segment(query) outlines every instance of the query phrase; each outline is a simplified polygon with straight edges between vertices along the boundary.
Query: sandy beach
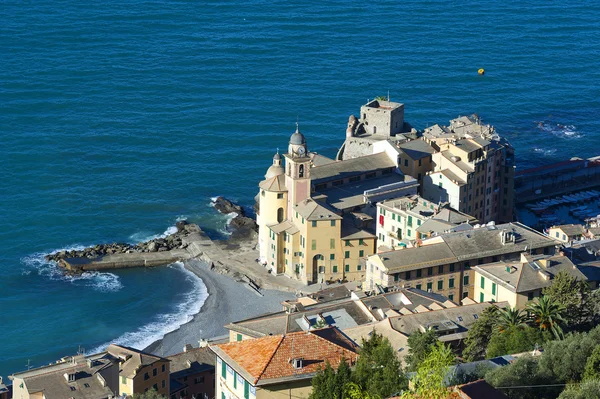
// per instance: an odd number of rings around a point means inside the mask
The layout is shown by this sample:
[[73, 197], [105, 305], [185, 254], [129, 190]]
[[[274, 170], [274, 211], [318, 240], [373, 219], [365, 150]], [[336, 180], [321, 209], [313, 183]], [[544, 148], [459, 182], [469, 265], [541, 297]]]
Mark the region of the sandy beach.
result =
[[168, 333], [161, 339], [148, 346], [145, 350], [157, 355], [166, 356], [182, 352], [184, 345], [190, 344], [197, 348], [199, 339], [223, 336], [229, 333], [223, 326], [228, 323], [283, 309], [279, 302], [295, 297], [293, 293], [267, 289], [261, 290], [264, 296], [259, 296], [243, 283], [236, 282], [231, 276], [217, 273], [210, 270], [206, 264], [197, 260], [185, 261], [185, 267], [202, 279], [207, 288], [209, 295], [199, 312], [194, 316], [192, 320], [173, 331]]

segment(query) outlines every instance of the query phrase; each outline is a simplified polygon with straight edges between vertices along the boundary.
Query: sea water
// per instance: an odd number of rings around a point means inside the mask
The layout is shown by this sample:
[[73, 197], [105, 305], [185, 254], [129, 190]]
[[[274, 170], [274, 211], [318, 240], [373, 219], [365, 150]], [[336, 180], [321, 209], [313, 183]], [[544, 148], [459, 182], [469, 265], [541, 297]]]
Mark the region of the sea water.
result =
[[584, 1], [555, 2], [405, 1], [351, 2], [249, 1], [39, 1], [31, 2], [3, 1], [0, 12], [0, 376], [37, 366], [77, 352], [98, 350], [111, 341], [140, 348], [187, 320], [206, 298], [206, 288], [179, 265], [165, 268], [126, 270], [66, 277], [41, 259], [46, 252], [113, 241], [136, 242], [160, 234], [183, 218], [198, 223], [219, 235], [228, 219], [216, 215], [209, 198], [221, 194], [249, 207], [275, 150], [284, 151], [297, 119], [310, 149], [332, 157], [343, 140], [348, 116], [368, 100], [383, 94], [406, 104], [405, 119], [419, 129], [475, 111], [515, 145], [519, 169], [578, 156], [592, 156], [600, 153], [600, 65], [600, 3]]

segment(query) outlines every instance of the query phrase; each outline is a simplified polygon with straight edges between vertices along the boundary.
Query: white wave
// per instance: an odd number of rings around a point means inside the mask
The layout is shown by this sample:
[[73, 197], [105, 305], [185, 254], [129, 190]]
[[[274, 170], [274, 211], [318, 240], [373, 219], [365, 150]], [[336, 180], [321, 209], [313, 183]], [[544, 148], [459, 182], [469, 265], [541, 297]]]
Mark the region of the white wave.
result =
[[544, 156], [549, 156], [554, 155], [557, 151], [557, 149], [549, 149], [537, 148], [533, 148], [533, 151], [536, 153], [541, 154]]
[[[177, 226], [170, 226], [161, 234], [153, 234], [146, 232], [138, 232], [133, 234], [129, 237], [132, 243], [136, 244], [141, 242], [145, 242], [156, 239], [160, 238], [164, 238], [177, 232]], [[179, 216], [183, 218], [180, 220], [185, 220], [184, 216]], [[180, 221], [178, 216], [178, 221]]]
[[[54, 262], [50, 262], [45, 259], [46, 254], [41, 252], [32, 254], [21, 259], [22, 263], [27, 267], [22, 274], [30, 274], [32, 270], [36, 270], [39, 275], [54, 281], [62, 281], [69, 282], [75, 285], [89, 287], [97, 291], [104, 292], [116, 292], [123, 288], [123, 286], [118, 276], [112, 273], [100, 272], [95, 271], [91, 272], [85, 272], [79, 275], [66, 275], [62, 269]], [[50, 253], [53, 254], [63, 251], [83, 250], [86, 246], [76, 245], [71, 247], [55, 250]]]
[[89, 353], [95, 353], [103, 351], [109, 344], [113, 343], [140, 349], [144, 349], [155, 341], [163, 338], [165, 334], [177, 329], [182, 325], [190, 321], [193, 316], [198, 313], [208, 296], [208, 291], [203, 281], [193, 273], [187, 270], [181, 262], [176, 262], [168, 267], [181, 271], [185, 274], [187, 280], [193, 283], [193, 288], [176, 307], [174, 312], [166, 314], [158, 315], [156, 320], [141, 327], [134, 331], [126, 333], [117, 338], [94, 349]]
[[538, 121], [537, 124], [538, 129], [556, 136], [564, 138], [580, 138], [584, 136], [581, 132], [577, 131], [576, 125], [566, 125], [558, 123], [551, 121]]

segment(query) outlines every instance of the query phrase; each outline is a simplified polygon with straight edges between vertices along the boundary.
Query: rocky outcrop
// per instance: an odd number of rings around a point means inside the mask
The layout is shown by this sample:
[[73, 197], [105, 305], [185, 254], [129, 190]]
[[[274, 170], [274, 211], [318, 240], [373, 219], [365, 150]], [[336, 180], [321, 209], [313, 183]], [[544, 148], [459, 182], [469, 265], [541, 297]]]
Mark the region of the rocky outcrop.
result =
[[256, 222], [253, 218], [247, 216], [244, 209], [242, 207], [223, 197], [219, 196], [213, 202], [215, 208], [222, 214], [230, 214], [235, 213], [236, 215], [231, 221], [228, 226], [228, 228], [232, 233], [231, 239], [235, 240], [240, 239], [246, 239], [254, 236], [258, 231], [258, 226]]
[[185, 221], [179, 221], [176, 226], [178, 231], [173, 234], [143, 242], [136, 244], [120, 243], [100, 244], [80, 250], [62, 251], [46, 255], [45, 260], [59, 262], [64, 259], [75, 258], [82, 258], [95, 259], [107, 255], [135, 253], [141, 253], [164, 252], [176, 249], [184, 249], [189, 245], [182, 240], [191, 234], [202, 232], [198, 225], [192, 224]]

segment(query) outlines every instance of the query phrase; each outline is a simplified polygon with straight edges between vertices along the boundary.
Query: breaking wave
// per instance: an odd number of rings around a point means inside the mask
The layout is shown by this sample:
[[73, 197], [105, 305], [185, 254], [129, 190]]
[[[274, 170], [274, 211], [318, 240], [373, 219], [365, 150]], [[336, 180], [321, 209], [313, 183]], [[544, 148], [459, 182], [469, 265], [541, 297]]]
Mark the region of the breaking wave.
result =
[[536, 123], [539, 130], [549, 133], [558, 137], [567, 138], [580, 138], [584, 136], [584, 134], [578, 131], [575, 125], [567, 125], [548, 120], [543, 121], [537, 121]]
[[89, 353], [96, 353], [104, 350], [111, 343], [133, 347], [139, 349], [143, 349], [158, 340], [163, 338], [165, 334], [177, 329], [182, 325], [190, 321], [193, 316], [199, 312], [208, 296], [208, 292], [207, 288], [202, 280], [194, 274], [186, 269], [181, 261], [168, 266], [169, 267], [185, 274], [185, 279], [193, 284], [192, 290], [184, 296], [183, 301], [178, 304], [173, 312], [163, 314], [156, 316], [156, 320], [146, 324], [134, 331], [126, 333], [117, 338], [95, 348]]
[[[36, 270], [39, 275], [54, 281], [62, 281], [69, 282], [77, 286], [88, 287], [100, 292], [115, 292], [121, 290], [123, 286], [118, 276], [112, 273], [92, 271], [83, 273], [79, 275], [66, 275], [62, 269], [54, 262], [49, 262], [44, 258], [46, 254], [41, 252], [32, 254], [21, 259], [21, 262], [26, 266], [22, 273], [27, 275]], [[84, 246], [77, 245], [72, 247], [55, 250], [52, 254], [62, 251], [83, 250]]]

